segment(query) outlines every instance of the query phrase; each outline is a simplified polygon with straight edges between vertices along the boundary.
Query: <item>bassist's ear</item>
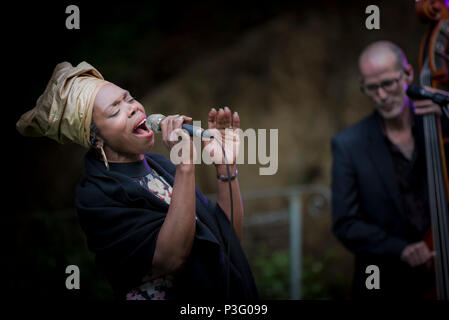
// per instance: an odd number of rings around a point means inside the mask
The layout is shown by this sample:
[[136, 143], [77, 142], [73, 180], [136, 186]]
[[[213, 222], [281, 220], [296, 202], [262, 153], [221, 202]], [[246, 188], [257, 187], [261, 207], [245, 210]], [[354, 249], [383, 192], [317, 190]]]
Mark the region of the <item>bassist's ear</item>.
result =
[[408, 65], [404, 67], [404, 73], [406, 77], [406, 81], [408, 85], [412, 84], [414, 76], [413, 69], [413, 68], [409, 63]]

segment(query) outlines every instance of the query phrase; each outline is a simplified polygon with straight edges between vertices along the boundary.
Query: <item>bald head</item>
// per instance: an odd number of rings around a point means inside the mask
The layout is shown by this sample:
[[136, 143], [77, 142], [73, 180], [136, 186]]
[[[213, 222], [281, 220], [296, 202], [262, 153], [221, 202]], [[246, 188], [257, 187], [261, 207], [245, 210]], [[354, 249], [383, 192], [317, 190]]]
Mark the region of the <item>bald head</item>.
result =
[[363, 92], [369, 96], [375, 103], [378, 111], [384, 119], [392, 119], [401, 115], [408, 103], [408, 99], [406, 95], [407, 86], [413, 82], [413, 67], [409, 65], [403, 52], [398, 46], [391, 42], [387, 41], [379, 41], [371, 44], [364, 49], [359, 58], [359, 68], [361, 76], [361, 85]]
[[360, 55], [359, 60], [359, 69], [362, 75], [374, 69], [382, 69], [392, 67], [397, 70], [401, 70], [405, 68], [408, 64], [407, 60], [403, 52], [400, 47], [393, 43], [389, 41], [378, 41], [371, 44], [364, 49]]

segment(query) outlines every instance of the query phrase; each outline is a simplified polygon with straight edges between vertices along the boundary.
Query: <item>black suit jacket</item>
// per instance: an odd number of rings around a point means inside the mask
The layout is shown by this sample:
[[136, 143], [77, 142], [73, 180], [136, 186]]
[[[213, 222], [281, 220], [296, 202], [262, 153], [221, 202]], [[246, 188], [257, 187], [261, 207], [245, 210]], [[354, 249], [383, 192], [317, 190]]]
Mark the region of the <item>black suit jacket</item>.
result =
[[[331, 141], [333, 157], [332, 176], [332, 196], [333, 232], [346, 248], [355, 254], [354, 287], [354, 297], [372, 296], [397, 298], [401, 297], [419, 296], [423, 286], [427, 286], [430, 276], [426, 272], [424, 276], [421, 269], [413, 269], [400, 260], [400, 254], [407, 245], [414, 242], [425, 234], [417, 235], [410, 232], [409, 223], [401, 200], [399, 186], [395, 176], [392, 159], [381, 128], [380, 115], [376, 112], [335, 136]], [[370, 265], [378, 265], [380, 272], [380, 290], [367, 290], [365, 283], [368, 276], [365, 269]], [[424, 142], [422, 117], [414, 115], [416, 133], [415, 138], [415, 144], [421, 154], [424, 158]]]

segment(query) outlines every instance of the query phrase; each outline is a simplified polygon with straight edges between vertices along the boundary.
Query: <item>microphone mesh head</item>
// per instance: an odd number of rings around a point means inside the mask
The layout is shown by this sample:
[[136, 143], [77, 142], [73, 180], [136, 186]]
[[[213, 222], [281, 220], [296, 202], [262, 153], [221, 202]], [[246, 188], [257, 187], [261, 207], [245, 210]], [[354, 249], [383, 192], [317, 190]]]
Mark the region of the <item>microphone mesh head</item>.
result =
[[160, 123], [165, 117], [165, 116], [161, 114], [152, 114], [146, 119], [147, 125], [153, 132], [161, 132]]

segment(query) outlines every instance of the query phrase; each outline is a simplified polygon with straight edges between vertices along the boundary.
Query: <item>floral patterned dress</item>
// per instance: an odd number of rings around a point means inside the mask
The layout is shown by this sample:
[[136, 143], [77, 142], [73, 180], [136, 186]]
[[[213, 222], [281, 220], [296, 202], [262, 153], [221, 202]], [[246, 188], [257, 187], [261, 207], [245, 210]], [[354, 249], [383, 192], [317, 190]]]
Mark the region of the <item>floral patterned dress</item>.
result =
[[[147, 275], [142, 280], [142, 284], [128, 292], [126, 296], [127, 300], [166, 300], [166, 291], [173, 286], [173, 277], [169, 275], [151, 280]], [[135, 178], [138, 183], [147, 190], [166, 202], [168, 204], [170, 204], [172, 193], [172, 186], [162, 177], [153, 170], [148, 167], [146, 168], [151, 172], [144, 176]]]

